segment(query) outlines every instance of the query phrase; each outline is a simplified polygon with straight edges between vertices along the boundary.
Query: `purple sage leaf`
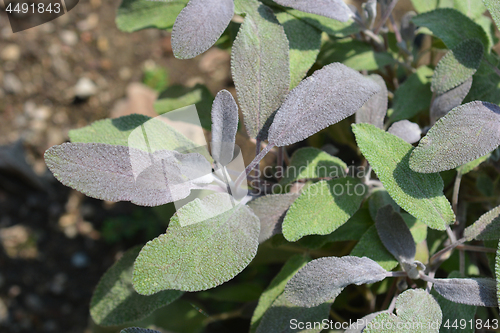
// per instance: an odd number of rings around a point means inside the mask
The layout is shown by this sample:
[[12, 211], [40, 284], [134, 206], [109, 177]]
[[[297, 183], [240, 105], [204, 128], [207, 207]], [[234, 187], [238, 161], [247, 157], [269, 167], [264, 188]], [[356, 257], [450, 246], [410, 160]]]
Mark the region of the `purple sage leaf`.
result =
[[421, 140], [418, 146], [411, 154], [409, 164], [412, 170], [422, 173], [433, 173], [451, 169], [474, 160], [496, 149], [500, 143], [500, 106], [486, 102], [474, 101], [455, 108], [437, 122]]
[[248, 205], [253, 211], [256, 216], [259, 217], [261, 226], [259, 238], [259, 243], [261, 243], [273, 236], [282, 232], [282, 224], [285, 214], [291, 205], [300, 195], [296, 193], [288, 193], [286, 194], [276, 194], [263, 196], [249, 202]]
[[390, 204], [379, 209], [376, 218], [376, 227], [379, 237], [386, 248], [393, 256], [397, 258], [400, 263], [404, 263], [413, 264], [416, 252], [416, 246], [412, 235], [402, 216], [397, 212], [393, 208]]
[[172, 34], [172, 47], [175, 57], [182, 59], [187, 59], [192, 58], [206, 51], [219, 39], [231, 20], [234, 14], [234, 4], [233, 0], [190, 0], [186, 7], [178, 15], [173, 27]]
[[331, 300], [339, 295], [342, 290], [347, 286], [351, 284], [358, 285], [377, 282], [383, 280], [386, 276], [387, 271], [374, 261], [365, 257], [361, 258], [352, 256], [346, 256], [344, 257], [324, 257], [312, 261], [305, 266], [288, 282], [284, 292], [288, 300], [294, 304], [304, 307], [314, 307]]
[[289, 93], [285, 101], [275, 115], [274, 120], [269, 130], [269, 143], [276, 146], [283, 146], [292, 144], [300, 141], [331, 125], [340, 121], [356, 112], [369, 98], [380, 90], [379, 85], [372, 80], [365, 78], [358, 72], [340, 63], [332, 63], [317, 71], [311, 76], [302, 81], [298, 86]]
[[130, 201], [138, 205], [147, 206], [157, 206], [187, 197], [193, 188], [199, 188], [198, 182], [202, 183], [211, 182], [203, 177], [211, 173], [211, 165], [202, 155], [196, 153], [182, 154], [175, 151], [160, 150], [152, 154], [130, 147], [93, 143], [65, 143], [51, 148], [45, 152], [45, 160], [48, 167], [57, 179], [63, 184], [94, 198], [111, 201]]
[[456, 303], [479, 306], [492, 307], [498, 307], [498, 302], [496, 292], [496, 280], [489, 278], [454, 278], [450, 279], [434, 279], [434, 288], [440, 295], [449, 300]]
[[337, 20], [343, 22], [348, 21], [352, 14], [352, 12], [348, 6], [341, 0], [273, 0], [277, 3], [283, 6], [290, 7], [307, 13], [319, 15]]
[[385, 82], [382, 77], [377, 74], [373, 74], [367, 77], [374, 81], [380, 86], [381, 90], [370, 98], [364, 104], [356, 113], [356, 123], [368, 123], [373, 125], [379, 128], [383, 129], [384, 125], [384, 119], [387, 112], [388, 100], [388, 93], [387, 88]]
[[258, 136], [263, 140], [267, 138], [267, 133], [274, 113], [282, 103], [289, 90], [290, 81], [289, 58], [289, 44], [284, 29], [280, 24], [270, 8], [255, 0], [238, 0], [238, 11], [246, 13], [245, 20], [239, 30], [233, 45], [231, 67], [239, 104], [243, 113], [245, 126], [250, 137], [254, 138]]
[[467, 95], [472, 85], [473, 80], [471, 76], [470, 78], [463, 83], [452, 89], [451, 89], [444, 93], [435, 97], [431, 105], [430, 110], [430, 121], [432, 125], [440, 118], [447, 114], [451, 110], [456, 107], [459, 106]]
[[238, 107], [232, 95], [226, 90], [222, 90], [217, 95], [212, 106], [212, 140], [211, 153], [214, 160], [224, 166], [230, 163], [233, 159], [235, 140], [238, 124]]
[[484, 214], [475, 222], [464, 230], [464, 236], [468, 242], [474, 239], [483, 240], [498, 240], [500, 237], [500, 206], [498, 206]]
[[419, 141], [421, 137], [422, 132], [418, 124], [411, 122], [407, 120], [402, 120], [392, 124], [389, 128], [388, 132], [397, 136], [409, 143], [412, 144]]

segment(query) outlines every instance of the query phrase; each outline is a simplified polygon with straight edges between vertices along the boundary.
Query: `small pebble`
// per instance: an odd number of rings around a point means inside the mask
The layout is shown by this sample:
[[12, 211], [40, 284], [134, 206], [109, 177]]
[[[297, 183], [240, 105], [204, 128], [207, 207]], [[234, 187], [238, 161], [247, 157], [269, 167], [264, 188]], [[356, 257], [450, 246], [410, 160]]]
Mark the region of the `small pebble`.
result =
[[80, 78], [74, 88], [74, 95], [79, 98], [84, 99], [85, 99], [96, 94], [97, 92], [97, 87], [95, 83], [91, 80], [85, 77], [81, 78]]
[[69, 30], [62, 30], [59, 35], [63, 43], [69, 46], [73, 46], [77, 44], [78, 42], [78, 36], [76, 32]]
[[18, 94], [22, 92], [23, 88], [22, 82], [13, 74], [11, 73], [5, 73], [3, 80], [3, 83], [5, 92], [13, 94]]
[[3, 49], [1, 53], [1, 59], [5, 61], [15, 61], [19, 60], [21, 53], [20, 47], [18, 45], [14, 44], [7, 44]]

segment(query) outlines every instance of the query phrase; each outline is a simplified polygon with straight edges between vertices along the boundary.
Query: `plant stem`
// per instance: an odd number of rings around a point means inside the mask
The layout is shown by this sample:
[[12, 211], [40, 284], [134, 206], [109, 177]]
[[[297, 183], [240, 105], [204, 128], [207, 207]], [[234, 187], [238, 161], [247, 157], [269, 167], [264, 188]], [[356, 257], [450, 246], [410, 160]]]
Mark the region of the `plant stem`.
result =
[[449, 226], [446, 227], [446, 231], [448, 235], [448, 237], [449, 237], [452, 244], [456, 243], [457, 241], [456, 237], [454, 233]]
[[386, 277], [403, 277], [407, 276], [407, 273], [403, 271], [397, 271], [393, 272], [388, 272], [386, 273]]
[[274, 146], [274, 144], [269, 143], [263, 150], [258, 153], [258, 154], [252, 161], [245, 169], [245, 171], [241, 173], [238, 177], [235, 182], [235, 188], [238, 188], [246, 177], [252, 171], [255, 166], [259, 164], [259, 163], [265, 156]]
[[452, 207], [454, 214], [455, 212], [456, 220], [455, 225], [459, 225], [458, 212], [458, 199], [460, 187], [462, 176], [461, 172], [458, 172], [456, 176], [456, 177], [453, 190], [452, 201]]
[[386, 11], [382, 17], [382, 18], [373, 31], [374, 34], [377, 36], [380, 30], [387, 20], [392, 12], [398, 1], [399, 0], [392, 0], [392, 1], [387, 8]]
[[464, 244], [460, 244], [455, 247], [458, 249], [464, 251], [480, 252], [489, 253], [496, 253], [496, 250], [492, 248], [487, 248], [487, 247], [468, 245]]

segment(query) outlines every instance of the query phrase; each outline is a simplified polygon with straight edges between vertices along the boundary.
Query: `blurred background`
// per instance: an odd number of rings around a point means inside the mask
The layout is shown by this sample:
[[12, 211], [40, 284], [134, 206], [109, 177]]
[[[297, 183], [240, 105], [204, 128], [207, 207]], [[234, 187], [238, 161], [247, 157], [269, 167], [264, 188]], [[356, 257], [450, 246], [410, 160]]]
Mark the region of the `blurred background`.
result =
[[[44, 150], [68, 140], [68, 130], [92, 124], [96, 120], [135, 113], [156, 116], [153, 105], [160, 92], [166, 90], [174, 97], [183, 94], [192, 103], [202, 103], [224, 88], [234, 93], [230, 70], [230, 52], [216, 46], [193, 60], [178, 60], [172, 56], [169, 32], [150, 29], [129, 34], [119, 31], [114, 22], [120, 0], [82, 0], [73, 10], [55, 20], [19, 33], [13, 33], [1, 2], [0, 31], [0, 332], [92, 332], [88, 306], [94, 288], [102, 275], [124, 251], [136, 244], [142, 244], [163, 232], [168, 224], [165, 218], [174, 212], [169, 205], [154, 209], [141, 208], [128, 203], [109, 203], [89, 198], [62, 185], [47, 171], [43, 159]], [[276, 272], [272, 268], [266, 273], [269, 279], [255, 282], [247, 299], [259, 294]], [[412, 8], [409, 0], [400, 0], [394, 13], [397, 19]], [[205, 318], [204, 310], [188, 307], [191, 321]], [[215, 327], [214, 332], [226, 331]]]

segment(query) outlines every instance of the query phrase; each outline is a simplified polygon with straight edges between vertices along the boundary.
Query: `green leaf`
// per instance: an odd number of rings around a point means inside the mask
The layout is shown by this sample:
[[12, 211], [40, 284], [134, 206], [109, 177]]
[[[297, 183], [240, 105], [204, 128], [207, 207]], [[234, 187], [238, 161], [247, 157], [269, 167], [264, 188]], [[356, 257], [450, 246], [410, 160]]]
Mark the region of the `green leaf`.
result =
[[434, 279], [433, 287], [439, 294], [449, 300], [457, 303], [477, 306], [492, 307], [498, 307], [498, 303], [496, 295], [496, 283], [494, 279], [488, 278], [453, 278], [449, 279]]
[[366, 191], [366, 186], [356, 179], [349, 177], [325, 181], [321, 181], [308, 187], [290, 207], [285, 217], [283, 224], [283, 235], [289, 241], [294, 242], [304, 236], [313, 234], [324, 235], [331, 233], [342, 225], [358, 210]]
[[128, 33], [147, 28], [170, 29], [173, 25], [177, 16], [190, 0], [178, 0], [167, 2], [161, 2], [142, 0], [123, 0], [117, 12], [116, 20], [117, 28]]
[[273, 236], [282, 232], [282, 223], [285, 215], [291, 204], [298, 198], [299, 194], [293, 193], [289, 193], [285, 194], [276, 194], [259, 197], [249, 202], [248, 205], [259, 219], [260, 221], [260, 228], [259, 243], [261, 243]]
[[326, 244], [339, 241], [360, 240], [361, 236], [374, 224], [370, 216], [369, 210], [361, 207], [347, 222], [333, 232], [327, 235], [312, 235], [301, 238], [298, 242], [298, 244], [310, 249], [316, 249], [320, 248]]
[[400, 212], [400, 207], [396, 203], [391, 197], [389, 193], [383, 188], [375, 188], [369, 198], [368, 203], [369, 210], [371, 218], [375, 221], [379, 209], [389, 204], [391, 205], [396, 212]]
[[315, 62], [320, 50], [321, 44], [321, 32], [316, 28], [297, 18], [285, 11], [281, 12], [275, 12], [276, 17], [283, 27], [289, 42], [290, 78], [290, 89], [295, 88], [304, 77]]
[[393, 112], [390, 117], [391, 121], [395, 122], [400, 120], [412, 118], [420, 112], [429, 108], [431, 103], [432, 95], [430, 88], [431, 85], [430, 80], [433, 74], [433, 70], [426, 66], [420, 66], [416, 72], [409, 76], [399, 88], [395, 91], [393, 102]]
[[321, 51], [318, 57], [318, 64], [325, 65], [335, 62], [340, 62], [356, 70], [375, 70], [394, 63], [395, 62], [391, 54], [387, 52], [374, 52], [372, 47], [370, 44], [350, 38], [326, 42]]
[[455, 217], [450, 204], [443, 194], [443, 182], [439, 174], [421, 174], [409, 169], [409, 156], [413, 149], [412, 145], [397, 137], [373, 126], [368, 124], [355, 124], [353, 128], [359, 148], [368, 161], [390, 195], [399, 206], [433, 229], [445, 230], [447, 225], [454, 221]]
[[427, 237], [427, 225], [422, 222], [411, 215], [403, 212], [401, 214], [411, 233], [414, 240], [416, 244], [423, 242]]
[[454, 4], [453, 1], [455, 0], [411, 0], [413, 6], [418, 13], [428, 12], [433, 10], [437, 8], [453, 8]]
[[447, 53], [439, 62], [434, 73], [432, 81], [431, 90], [439, 94], [443, 94], [449, 90], [458, 86], [463, 83], [473, 75], [479, 67], [483, 54], [483, 47], [481, 43], [478, 39], [470, 39], [462, 42]]
[[[298, 332], [303, 333], [318, 333], [322, 331], [322, 327], [319, 325], [313, 326], [315, 322], [321, 322], [326, 319], [327, 319], [332, 302], [327, 302], [315, 307], [309, 308], [305, 308], [297, 306], [288, 301], [284, 294], [282, 294], [274, 301], [272, 305], [265, 314], [256, 332], [257, 333], [267, 333], [271, 332], [290, 333], [294, 333]], [[303, 323], [305, 324], [303, 329], [299, 329], [298, 323]]]
[[430, 29], [434, 35], [441, 39], [449, 49], [453, 49], [465, 40], [475, 38], [479, 39], [483, 44], [485, 53], [488, 53], [491, 46], [488, 38], [482, 27], [460, 12], [454, 9], [448, 8], [441, 9], [438, 9], [418, 15], [412, 20], [416, 25]]
[[348, 21], [352, 14], [351, 9], [347, 6], [343, 0], [317, 0], [312, 3], [307, 0], [273, 0], [277, 3], [283, 6], [290, 7], [305, 12], [320, 15], [343, 22]]
[[253, 301], [258, 300], [264, 289], [258, 284], [254, 282], [241, 282], [243, 283], [231, 284], [224, 284], [213, 289], [206, 291], [200, 292], [197, 294], [200, 299], [209, 300], [213, 300], [227, 302], [249, 302]]
[[411, 169], [419, 172], [428, 173], [438, 172], [455, 168], [466, 163], [473, 161], [493, 151], [500, 143], [500, 133], [498, 129], [500, 125], [500, 108], [496, 105], [485, 102], [475, 101], [457, 107], [440, 119], [436, 123], [420, 141], [419, 146], [411, 153], [410, 164]]
[[294, 255], [284, 264], [279, 273], [275, 276], [266, 290], [262, 294], [259, 299], [257, 306], [254, 311], [251, 321], [250, 333], [256, 332], [257, 328], [266, 312], [277, 298], [282, 294], [288, 281], [303, 267], [310, 261], [310, 258], [299, 255]]
[[[154, 152], [160, 150], [192, 150], [197, 148], [196, 144], [164, 122], [155, 118], [137, 114], [134, 114], [114, 119], [106, 119], [97, 121], [88, 126], [82, 128], [68, 131], [71, 142], [76, 143], [100, 143], [123, 146], [128, 146], [146, 151]], [[137, 135], [147, 137], [149, 145], [141, 145], [145, 140], [135, 139]]]
[[386, 270], [389, 271], [396, 267], [398, 265], [398, 261], [394, 257], [385, 247], [381, 241], [376, 228], [373, 224], [361, 237], [361, 238], [354, 248], [352, 250], [350, 254], [351, 256], [362, 257], [367, 257], [378, 263], [382, 267]]
[[[231, 279], [245, 268], [256, 254], [260, 227], [259, 220], [247, 206], [239, 205], [221, 214], [203, 221], [192, 224], [186, 223], [181, 227], [179, 219], [179, 214], [198, 216], [197, 220], [203, 219], [206, 214], [206, 210], [197, 210], [200, 200], [196, 199], [182, 207], [172, 218], [166, 233], [149, 242], [144, 246], [135, 263], [133, 275], [134, 288], [141, 294], [148, 295], [167, 289], [176, 289], [188, 291], [196, 291], [210, 289]], [[227, 206], [230, 199], [228, 194], [218, 193], [206, 197], [201, 201], [206, 203], [216, 197], [220, 205]]]
[[258, 136], [263, 139], [267, 139], [267, 131], [272, 121], [272, 116], [284, 100], [289, 90], [290, 82], [289, 44], [283, 28], [279, 23], [270, 8], [255, 0], [236, 0], [237, 11], [246, 13], [245, 20], [240, 29], [233, 45], [231, 67], [239, 103], [243, 114], [246, 128], [250, 137], [254, 138]]
[[166, 290], [150, 296], [139, 295], [132, 287], [132, 277], [133, 265], [136, 258], [140, 251], [140, 246], [131, 249], [124, 253], [121, 259], [114, 264], [102, 277], [94, 292], [90, 305], [90, 313], [96, 324], [104, 326], [119, 325], [144, 318], [157, 309], [166, 305], [174, 301], [182, 295], [183, 291], [171, 290]]
[[395, 330], [386, 327], [398, 327], [397, 333], [438, 333], [442, 322], [442, 312], [436, 300], [423, 289], [410, 289], [400, 294], [396, 301], [396, 310], [397, 316], [391, 313], [384, 313], [380, 314], [370, 322], [371, 326], [364, 330], [365, 333], [386, 332], [384, 333], [395, 332]]
[[498, 28], [499, 26], [500, 28], [500, 1], [498, 0], [483, 0], [484, 3], [491, 15], [495, 22]]
[[155, 110], [159, 115], [195, 104], [197, 110], [201, 125], [205, 129], [211, 131], [211, 110], [214, 97], [205, 85], [198, 84], [193, 87], [187, 87], [180, 85], [175, 85], [171, 86], [160, 95], [154, 106]]
[[488, 160], [491, 155], [491, 153], [489, 153], [477, 159], [467, 163], [457, 168], [457, 172], [462, 173], [460, 174], [464, 175], [468, 173], [477, 167], [484, 162]]
[[290, 163], [280, 183], [281, 188], [285, 188], [290, 184], [298, 180], [303, 179], [332, 178], [343, 177], [346, 173], [347, 165], [342, 160], [319, 149], [311, 147], [304, 148], [301, 148], [294, 152], [291, 158]]
[[495, 240], [500, 239], [500, 206], [498, 206], [484, 214], [475, 222], [464, 230], [464, 236], [468, 242], [474, 239], [483, 240]]
[[454, 0], [454, 8], [461, 12], [467, 16], [472, 19], [476, 19], [480, 17], [486, 10], [486, 8], [482, 1], [472, 0]]
[[318, 15], [303, 12], [297, 10], [291, 9], [286, 12], [304, 21], [310, 25], [326, 33], [331, 36], [338, 38], [343, 38], [359, 32], [360, 30], [360, 26], [352, 20], [346, 22], [342, 22], [328, 18]]

